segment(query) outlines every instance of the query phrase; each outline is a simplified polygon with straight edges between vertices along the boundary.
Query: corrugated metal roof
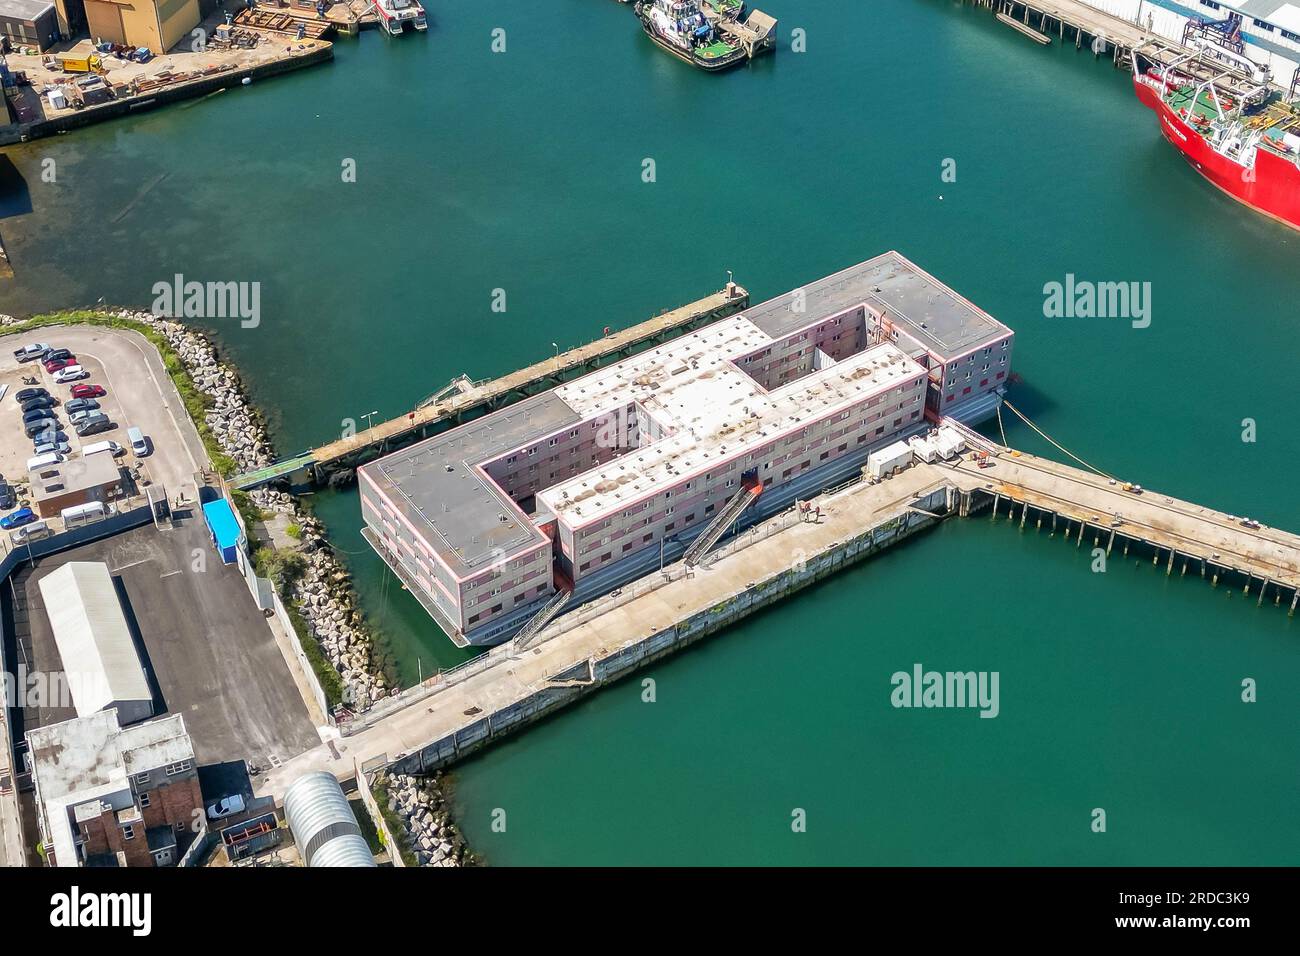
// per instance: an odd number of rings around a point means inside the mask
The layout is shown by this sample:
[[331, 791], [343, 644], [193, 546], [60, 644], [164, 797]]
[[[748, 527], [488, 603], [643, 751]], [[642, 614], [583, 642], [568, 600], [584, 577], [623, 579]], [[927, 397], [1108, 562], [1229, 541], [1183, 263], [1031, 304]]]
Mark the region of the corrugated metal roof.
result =
[[346, 797], [334, 776], [326, 771], [316, 771], [299, 778], [286, 789], [284, 800], [285, 817], [306, 866], [313, 867], [375, 867], [375, 862]]
[[117, 702], [152, 701], [152, 693], [106, 564], [99, 562], [70, 562], [40, 579], [38, 584], [78, 715], [85, 718]]

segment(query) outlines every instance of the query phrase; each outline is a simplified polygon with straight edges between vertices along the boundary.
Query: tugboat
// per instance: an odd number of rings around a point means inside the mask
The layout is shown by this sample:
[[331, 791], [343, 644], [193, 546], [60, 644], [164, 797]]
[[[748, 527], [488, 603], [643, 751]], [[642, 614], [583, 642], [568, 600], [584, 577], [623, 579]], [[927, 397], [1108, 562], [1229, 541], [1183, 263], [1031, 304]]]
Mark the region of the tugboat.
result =
[[648, 37], [661, 48], [682, 60], [702, 70], [716, 72], [738, 65], [748, 57], [744, 49], [721, 39], [716, 28], [703, 14], [696, 0], [637, 0], [635, 11]]

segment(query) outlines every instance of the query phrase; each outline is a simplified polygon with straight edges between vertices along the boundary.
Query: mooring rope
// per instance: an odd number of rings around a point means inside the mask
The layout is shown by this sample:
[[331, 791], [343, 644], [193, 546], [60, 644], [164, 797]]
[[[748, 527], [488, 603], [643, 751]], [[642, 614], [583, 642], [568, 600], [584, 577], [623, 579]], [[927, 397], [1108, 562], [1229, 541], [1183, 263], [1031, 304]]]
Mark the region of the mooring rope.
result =
[[1001, 414], [1001, 403], [999, 403], [996, 409], [997, 413], [997, 419], [1002, 441], [1002, 445], [1004, 448], [1009, 447]]
[[1086, 468], [1113, 481], [1119, 481], [1114, 476], [1090, 464], [1061, 445], [1044, 432], [1008, 401], [1004, 399], [1003, 404], [1026, 424], [1044, 439], [1060, 451]]

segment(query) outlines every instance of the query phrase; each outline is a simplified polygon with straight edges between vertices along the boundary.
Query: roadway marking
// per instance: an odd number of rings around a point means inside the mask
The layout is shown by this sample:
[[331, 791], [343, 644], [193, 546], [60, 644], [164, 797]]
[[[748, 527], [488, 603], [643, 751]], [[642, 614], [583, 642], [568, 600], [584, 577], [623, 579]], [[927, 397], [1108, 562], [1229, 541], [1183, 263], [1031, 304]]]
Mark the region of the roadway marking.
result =
[[175, 570], [161, 574], [159, 579], [165, 578], [176, 575], [182, 574], [184, 572], [178, 569], [179, 570]]
[[154, 559], [146, 558], [117, 567], [110, 572], [112, 574], [118, 574], [127, 569], [143, 564], [148, 563]]

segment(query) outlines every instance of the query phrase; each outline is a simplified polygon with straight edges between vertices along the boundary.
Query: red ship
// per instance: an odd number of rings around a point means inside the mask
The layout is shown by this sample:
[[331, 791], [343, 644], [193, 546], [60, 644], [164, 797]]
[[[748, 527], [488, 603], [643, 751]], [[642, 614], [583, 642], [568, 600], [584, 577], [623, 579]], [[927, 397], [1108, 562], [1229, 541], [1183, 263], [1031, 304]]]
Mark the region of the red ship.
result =
[[1138, 98], [1158, 114], [1162, 134], [1202, 176], [1240, 203], [1300, 230], [1300, 108], [1284, 101], [1270, 84], [1267, 71], [1232, 49], [1204, 39], [1193, 38], [1192, 51], [1162, 66], [1147, 61], [1138, 50], [1133, 53], [1133, 81]]

